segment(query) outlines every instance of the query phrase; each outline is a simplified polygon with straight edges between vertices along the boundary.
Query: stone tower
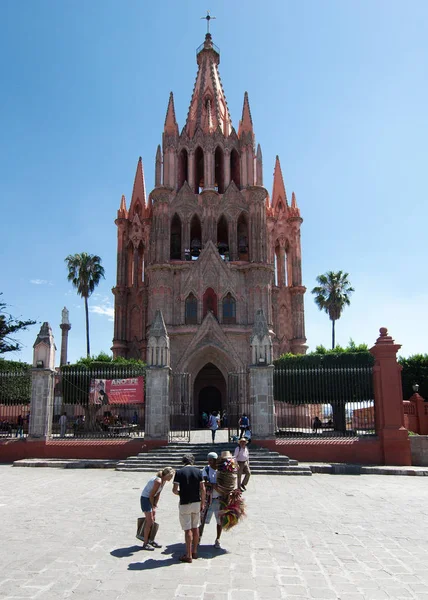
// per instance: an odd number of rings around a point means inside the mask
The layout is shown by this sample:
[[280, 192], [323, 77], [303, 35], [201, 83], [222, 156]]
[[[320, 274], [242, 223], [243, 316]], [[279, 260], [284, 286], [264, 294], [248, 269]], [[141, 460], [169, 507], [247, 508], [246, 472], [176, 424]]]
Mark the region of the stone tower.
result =
[[264, 186], [261, 145], [256, 146], [248, 95], [244, 95], [242, 115], [237, 131], [233, 126], [219, 72], [220, 54], [209, 33], [196, 53], [198, 70], [186, 122], [180, 133], [177, 123], [172, 92], [169, 99], [162, 139], [155, 158], [155, 187], [146, 198], [142, 160], [139, 158], [129, 210], [123, 196], [116, 220], [118, 230], [117, 283], [113, 291], [115, 296], [113, 355], [140, 358], [147, 361], [149, 331], [158, 310], [162, 313], [170, 344], [170, 362], [172, 373], [191, 373], [193, 413], [225, 407], [229, 374], [247, 370], [253, 361], [252, 336], [257, 314], [267, 322], [274, 359], [283, 352], [304, 353], [306, 349], [301, 262], [300, 227], [302, 221], [293, 192], [291, 206], [288, 202], [278, 157], [275, 166], [272, 199]]

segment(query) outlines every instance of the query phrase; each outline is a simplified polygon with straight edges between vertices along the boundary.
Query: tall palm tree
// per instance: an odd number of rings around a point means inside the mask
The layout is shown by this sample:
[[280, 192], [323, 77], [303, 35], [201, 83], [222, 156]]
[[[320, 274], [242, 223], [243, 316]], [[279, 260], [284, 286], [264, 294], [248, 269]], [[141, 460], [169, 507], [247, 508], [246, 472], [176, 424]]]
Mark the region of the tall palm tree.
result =
[[77, 290], [77, 293], [84, 298], [85, 303], [86, 325], [87, 356], [90, 357], [89, 326], [88, 299], [98, 285], [101, 279], [105, 277], [104, 273], [104, 269], [101, 265], [101, 258], [95, 255], [91, 255], [84, 252], [82, 253], [67, 256], [65, 260], [68, 270], [68, 279]]
[[355, 290], [352, 288], [348, 279], [348, 274], [341, 271], [335, 272], [330, 271], [317, 277], [318, 286], [313, 288], [311, 293], [315, 295], [315, 302], [320, 310], [324, 310], [328, 314], [332, 324], [332, 349], [335, 349], [335, 323], [340, 317], [345, 306], [350, 306], [350, 296]]

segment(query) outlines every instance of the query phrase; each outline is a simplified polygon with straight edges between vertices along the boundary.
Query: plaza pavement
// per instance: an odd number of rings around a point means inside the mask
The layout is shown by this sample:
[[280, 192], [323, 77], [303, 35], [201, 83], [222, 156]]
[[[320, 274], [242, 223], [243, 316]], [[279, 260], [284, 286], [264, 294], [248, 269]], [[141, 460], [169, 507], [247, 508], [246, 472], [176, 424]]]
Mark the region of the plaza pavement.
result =
[[138, 495], [149, 474], [95, 470], [19, 469], [3, 465], [0, 469], [0, 596], [1, 600], [30, 599], [168, 600], [175, 598], [197, 598], [203, 600], [267, 600], [273, 598], [360, 599], [407, 598], [428, 599], [428, 477], [314, 475], [308, 477], [253, 476], [246, 493], [248, 516], [239, 526], [222, 536], [223, 551], [213, 549], [215, 523], [207, 525], [198, 560], [189, 565], [177, 561], [183, 550], [183, 536], [178, 523], [177, 498], [172, 495], [170, 484], [164, 489], [158, 512], [159, 529], [158, 539], [164, 549], [148, 553], [135, 538], [136, 519], [140, 513]]

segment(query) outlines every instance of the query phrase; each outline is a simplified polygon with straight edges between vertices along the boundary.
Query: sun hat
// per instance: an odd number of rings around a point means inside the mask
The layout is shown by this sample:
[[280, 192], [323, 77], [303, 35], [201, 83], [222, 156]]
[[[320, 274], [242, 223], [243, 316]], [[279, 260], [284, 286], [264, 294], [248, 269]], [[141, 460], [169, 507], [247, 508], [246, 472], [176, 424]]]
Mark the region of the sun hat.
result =
[[222, 451], [221, 456], [222, 459], [231, 458], [232, 458], [232, 455], [230, 451]]
[[218, 454], [215, 452], [209, 452], [207, 456], [208, 459], [218, 459]]
[[238, 441], [238, 443], [243, 442], [245, 442], [247, 445], [248, 441], [246, 438], [240, 438]]

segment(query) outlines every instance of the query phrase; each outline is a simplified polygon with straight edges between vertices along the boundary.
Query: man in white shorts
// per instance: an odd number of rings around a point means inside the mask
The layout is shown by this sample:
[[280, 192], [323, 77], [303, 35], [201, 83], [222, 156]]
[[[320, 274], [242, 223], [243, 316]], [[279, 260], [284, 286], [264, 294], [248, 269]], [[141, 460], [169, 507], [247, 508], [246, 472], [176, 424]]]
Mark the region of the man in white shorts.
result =
[[173, 483], [173, 493], [180, 497], [179, 510], [180, 525], [185, 533], [186, 553], [179, 560], [186, 563], [192, 563], [192, 559], [197, 559], [197, 549], [199, 541], [199, 534], [200, 512], [205, 503], [205, 486], [200, 469], [194, 467], [194, 456], [191, 454], [185, 454], [182, 459], [184, 467], [176, 471]]

